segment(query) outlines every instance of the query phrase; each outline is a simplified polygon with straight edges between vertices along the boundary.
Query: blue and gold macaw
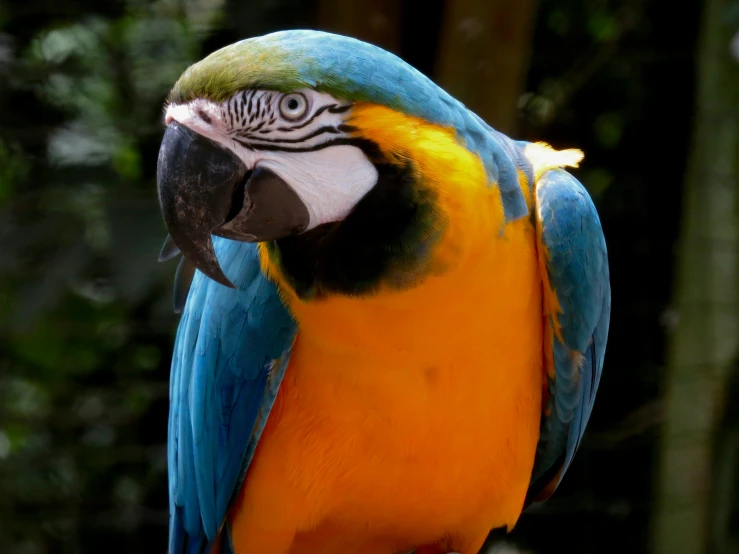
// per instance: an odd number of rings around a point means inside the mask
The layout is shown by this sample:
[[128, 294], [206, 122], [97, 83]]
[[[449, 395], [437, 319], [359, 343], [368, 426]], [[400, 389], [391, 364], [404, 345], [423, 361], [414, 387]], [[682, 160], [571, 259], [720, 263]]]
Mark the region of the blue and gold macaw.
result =
[[171, 238], [161, 256], [185, 255], [178, 272], [178, 304], [185, 302], [172, 361], [169, 432], [170, 554], [222, 552], [241, 554], [357, 553], [362, 554], [477, 552], [492, 528], [512, 528], [526, 504], [549, 497], [570, 464], [588, 422], [600, 378], [609, 324], [610, 290], [606, 246], [596, 210], [584, 187], [563, 168], [577, 165], [583, 155], [576, 150], [556, 151], [544, 144], [517, 142], [499, 133], [417, 71], [382, 49], [350, 38], [313, 31], [287, 31], [242, 41], [217, 51], [186, 70], [170, 93], [158, 166], [158, 197]]

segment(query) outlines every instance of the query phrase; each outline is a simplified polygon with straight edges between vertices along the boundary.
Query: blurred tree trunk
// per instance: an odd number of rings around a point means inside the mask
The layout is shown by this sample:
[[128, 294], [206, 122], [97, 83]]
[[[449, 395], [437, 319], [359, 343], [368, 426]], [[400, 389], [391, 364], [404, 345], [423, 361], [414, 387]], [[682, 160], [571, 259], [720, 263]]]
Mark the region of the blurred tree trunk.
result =
[[738, 263], [739, 237], [738, 197], [739, 193], [739, 63], [732, 57], [731, 44], [736, 25], [732, 24], [731, 9], [739, 7], [737, 0], [706, 0], [699, 47], [697, 101], [692, 150], [684, 190], [683, 219], [675, 295], [675, 304], [679, 317], [671, 339], [666, 380], [666, 421], [662, 438], [656, 507], [653, 528], [653, 551], [662, 554], [701, 553], [718, 549], [709, 549], [714, 438], [721, 418], [728, 378], [739, 340], [739, 267]]
[[517, 103], [524, 86], [528, 67], [536, 5], [536, 0], [447, 0], [446, 5], [436, 79], [439, 84], [499, 131], [514, 134], [517, 126]]
[[739, 401], [739, 358], [737, 358], [726, 388], [723, 419], [716, 440], [713, 481], [711, 523], [710, 536], [711, 540], [709, 552], [717, 554], [732, 554], [739, 551]]
[[395, 53], [399, 53], [400, 43], [400, 19], [402, 4], [399, 0], [318, 0], [318, 20], [320, 28], [324, 30], [353, 37], [376, 45]]

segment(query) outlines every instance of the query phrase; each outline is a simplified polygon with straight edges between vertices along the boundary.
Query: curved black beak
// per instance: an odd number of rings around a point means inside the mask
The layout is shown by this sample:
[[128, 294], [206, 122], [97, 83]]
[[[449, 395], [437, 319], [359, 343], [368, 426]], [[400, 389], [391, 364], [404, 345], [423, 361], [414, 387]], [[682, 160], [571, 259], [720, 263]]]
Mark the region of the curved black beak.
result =
[[178, 248], [187, 260], [212, 279], [226, 286], [234, 287], [220, 267], [212, 242], [211, 233], [240, 241], [256, 242], [276, 239], [306, 230], [311, 219], [306, 207], [292, 188], [282, 179], [268, 169], [258, 168], [249, 173], [244, 163], [230, 150], [176, 122], [171, 122], [165, 131], [158, 158], [157, 183], [161, 211], [173, 243], [165, 245], [160, 259], [174, 256]]

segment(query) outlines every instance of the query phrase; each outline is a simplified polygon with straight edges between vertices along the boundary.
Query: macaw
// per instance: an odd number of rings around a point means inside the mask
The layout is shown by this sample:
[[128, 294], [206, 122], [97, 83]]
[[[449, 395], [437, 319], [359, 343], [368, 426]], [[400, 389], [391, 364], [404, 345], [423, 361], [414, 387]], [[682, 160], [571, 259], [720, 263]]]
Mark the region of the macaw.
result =
[[383, 49], [345, 36], [296, 29], [243, 40], [212, 53], [183, 72], [168, 97], [157, 172], [159, 202], [169, 235], [160, 259], [183, 253], [176, 280], [176, 305], [182, 311], [172, 359], [168, 445], [170, 511], [169, 554], [220, 552], [240, 554], [365, 554], [478, 552], [492, 528], [512, 529], [524, 508], [551, 495], [572, 461], [590, 416], [602, 369], [610, 317], [610, 288], [606, 244], [597, 212], [585, 188], [563, 168], [577, 166], [583, 153], [510, 139], [494, 129], [415, 69]]

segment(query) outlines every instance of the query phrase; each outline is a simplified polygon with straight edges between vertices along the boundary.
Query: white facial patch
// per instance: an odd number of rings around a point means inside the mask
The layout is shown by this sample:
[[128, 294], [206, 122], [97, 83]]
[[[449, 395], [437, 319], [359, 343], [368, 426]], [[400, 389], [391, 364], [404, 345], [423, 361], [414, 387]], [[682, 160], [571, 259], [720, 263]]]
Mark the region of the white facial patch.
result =
[[[258, 166], [270, 169], [291, 186], [305, 204], [310, 214], [310, 228], [345, 218], [356, 204], [377, 182], [378, 172], [359, 147], [353, 144], [344, 122], [352, 104], [340, 101], [327, 94], [307, 89], [290, 93], [301, 95], [307, 103], [290, 103], [286, 95], [278, 92], [257, 90], [239, 92], [225, 102], [216, 103], [203, 99], [168, 106], [165, 118], [167, 124], [175, 121], [231, 150], [251, 171]], [[305, 110], [303, 116], [296, 119], [293, 110], [283, 115], [282, 111], [297, 105]]]
[[294, 153], [268, 153], [257, 164], [273, 171], [292, 187], [306, 206], [310, 215], [310, 229], [322, 224], [344, 219], [356, 204], [377, 182], [378, 174], [375, 167], [358, 147], [347, 145], [336, 145], [310, 152]]

